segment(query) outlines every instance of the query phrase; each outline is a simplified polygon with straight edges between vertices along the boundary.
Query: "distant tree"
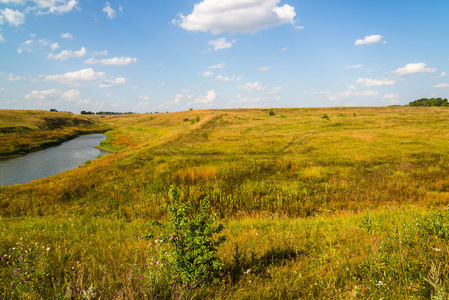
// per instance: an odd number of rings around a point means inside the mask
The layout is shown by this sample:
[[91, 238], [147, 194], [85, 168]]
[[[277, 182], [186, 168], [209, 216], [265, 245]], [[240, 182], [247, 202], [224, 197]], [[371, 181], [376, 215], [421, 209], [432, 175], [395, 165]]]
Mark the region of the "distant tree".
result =
[[429, 98], [431, 99], [426, 98], [423, 98], [416, 100], [409, 103], [409, 106], [419, 106], [430, 107], [432, 106], [445, 107], [449, 106], [448, 100], [445, 98], [446, 99], [438, 98]]
[[58, 112], [58, 110], [53, 108], [49, 110], [51, 111], [49, 112]]

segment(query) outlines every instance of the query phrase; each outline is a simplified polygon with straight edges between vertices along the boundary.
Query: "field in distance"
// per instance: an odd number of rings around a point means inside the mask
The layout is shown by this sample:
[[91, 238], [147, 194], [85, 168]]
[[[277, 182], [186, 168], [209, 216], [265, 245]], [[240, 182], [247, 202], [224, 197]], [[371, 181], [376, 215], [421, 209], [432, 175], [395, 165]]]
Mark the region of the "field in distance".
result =
[[[94, 298], [149, 298], [298, 299], [378, 299], [427, 299], [448, 296], [449, 214], [445, 208], [449, 202], [449, 109], [434, 107], [384, 107], [380, 108], [337, 108], [202, 110], [172, 113], [94, 117], [96, 126], [112, 129], [102, 147], [117, 150], [77, 169], [27, 184], [0, 188], [0, 240], [0, 256], [5, 257], [0, 264], [0, 297], [54, 298], [62, 294], [66, 298], [81, 298], [89, 293]], [[206, 197], [224, 225], [227, 239], [218, 249], [218, 255], [224, 264], [219, 284], [198, 287], [174, 286], [173, 282], [165, 282], [161, 266], [153, 264], [157, 249], [139, 236], [161, 234], [153, 220], [164, 223], [168, 219], [167, 208], [171, 202], [168, 193], [171, 185], [177, 185], [182, 200], [189, 203], [190, 214], [194, 215], [201, 201]], [[159, 282], [148, 274], [159, 274]]]

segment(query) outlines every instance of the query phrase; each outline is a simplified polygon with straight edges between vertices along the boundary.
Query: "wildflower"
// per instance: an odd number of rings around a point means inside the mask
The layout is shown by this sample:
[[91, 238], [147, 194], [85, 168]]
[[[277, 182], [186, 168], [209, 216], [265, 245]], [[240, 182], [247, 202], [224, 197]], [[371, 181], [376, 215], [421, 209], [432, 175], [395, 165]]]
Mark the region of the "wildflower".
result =
[[438, 248], [432, 248], [434, 251], [439, 252], [442, 250]]
[[375, 285], [379, 286], [383, 286], [385, 284], [381, 281], [377, 281], [379, 282]]
[[49, 250], [52, 248], [48, 247], [46, 249], [47, 251], [51, 251]]

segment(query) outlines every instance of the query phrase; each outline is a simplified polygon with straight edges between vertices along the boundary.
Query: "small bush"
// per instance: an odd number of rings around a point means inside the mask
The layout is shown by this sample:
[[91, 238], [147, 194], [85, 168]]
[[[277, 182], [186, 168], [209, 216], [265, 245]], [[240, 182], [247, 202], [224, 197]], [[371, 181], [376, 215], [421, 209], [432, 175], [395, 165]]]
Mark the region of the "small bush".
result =
[[219, 258], [216, 256], [217, 248], [225, 239], [224, 235], [217, 237], [224, 228], [221, 224], [216, 225], [216, 215], [210, 213], [210, 207], [207, 198], [202, 201], [199, 211], [197, 215], [189, 218], [189, 214], [188, 203], [181, 201], [179, 192], [176, 186], [172, 186], [169, 193], [172, 203], [167, 210], [171, 216], [169, 223], [161, 238], [157, 239], [156, 246], [159, 247], [156, 261], [165, 268], [159, 272], [169, 278], [167, 281], [180, 286], [188, 286], [192, 287], [204, 285], [208, 283], [217, 281], [217, 276], [223, 265]]
[[321, 117], [324, 119], [330, 120], [330, 117], [326, 114], [325, 114]]
[[272, 108], [269, 112], [269, 116], [274, 116], [275, 114]]

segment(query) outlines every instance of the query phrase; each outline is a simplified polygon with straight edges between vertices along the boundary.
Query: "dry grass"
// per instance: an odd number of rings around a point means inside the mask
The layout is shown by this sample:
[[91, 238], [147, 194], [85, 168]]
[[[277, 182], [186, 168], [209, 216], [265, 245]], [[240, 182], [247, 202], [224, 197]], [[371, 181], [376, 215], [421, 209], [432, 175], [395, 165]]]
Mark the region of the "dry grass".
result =
[[[100, 120], [113, 128], [105, 145], [118, 151], [72, 171], [23, 185], [0, 188], [0, 212], [4, 229], [0, 237], [5, 243], [0, 250], [8, 252], [20, 236], [28, 234], [28, 243], [49, 244], [56, 252], [46, 272], [67, 281], [37, 280], [50, 289], [49, 297], [66, 292], [70, 283], [72, 298], [82, 298], [73, 287], [86, 291], [92, 284], [102, 298], [126, 298], [151, 297], [152, 291], [139, 279], [153, 250], [136, 238], [139, 234], [158, 233], [150, 224], [153, 219], [163, 221], [167, 219], [168, 191], [171, 184], [177, 184], [183, 199], [190, 201], [194, 212], [204, 197], [208, 197], [213, 208], [225, 223], [228, 239], [218, 251], [226, 266], [222, 275], [224, 284], [190, 292], [198, 298], [263, 299], [423, 299], [445, 294], [447, 290], [448, 227], [437, 225], [447, 223], [445, 207], [449, 202], [449, 125], [449, 111], [444, 108], [389, 107], [385, 108], [348, 108], [274, 109], [276, 116], [269, 116], [268, 110], [204, 110], [162, 114], [112, 116]], [[80, 273], [71, 271], [78, 261], [89, 278], [81, 280]], [[10, 282], [12, 268], [1, 266], [4, 282]], [[18, 289], [3, 290], [3, 295], [24, 295]], [[440, 264], [441, 281], [437, 281], [432, 266]], [[425, 280], [433, 277], [439, 286], [433, 287]], [[64, 253], [78, 253], [64, 261]]]

